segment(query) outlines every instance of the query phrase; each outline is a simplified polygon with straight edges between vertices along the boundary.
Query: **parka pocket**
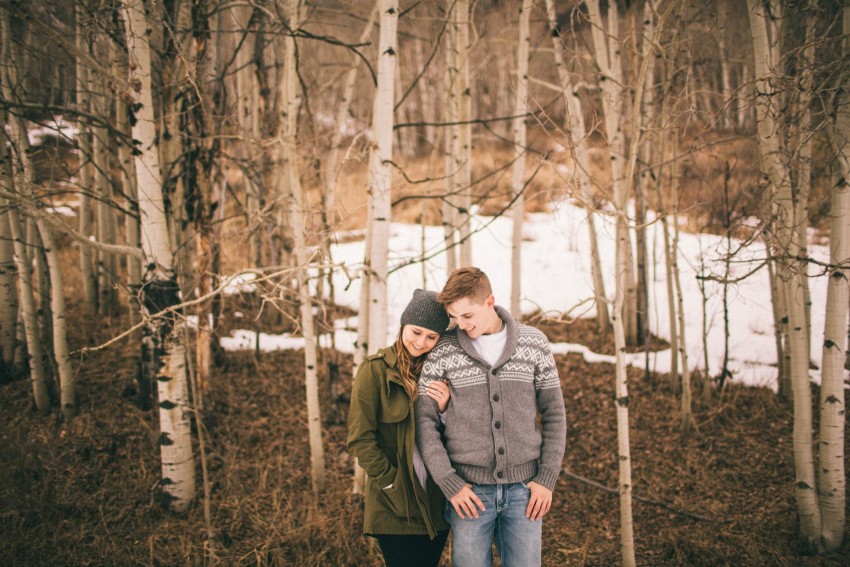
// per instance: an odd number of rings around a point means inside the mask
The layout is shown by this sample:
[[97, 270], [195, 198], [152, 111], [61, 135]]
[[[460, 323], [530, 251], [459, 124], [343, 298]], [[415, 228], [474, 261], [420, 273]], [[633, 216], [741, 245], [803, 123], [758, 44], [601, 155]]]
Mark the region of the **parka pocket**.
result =
[[[387, 487], [376, 486], [379, 495], [379, 501], [385, 502], [385, 507], [396, 516], [401, 517], [406, 517], [409, 513], [407, 502], [407, 490], [405, 472], [402, 467], [398, 467], [395, 476], [391, 485]], [[396, 461], [401, 463], [400, 458]]]

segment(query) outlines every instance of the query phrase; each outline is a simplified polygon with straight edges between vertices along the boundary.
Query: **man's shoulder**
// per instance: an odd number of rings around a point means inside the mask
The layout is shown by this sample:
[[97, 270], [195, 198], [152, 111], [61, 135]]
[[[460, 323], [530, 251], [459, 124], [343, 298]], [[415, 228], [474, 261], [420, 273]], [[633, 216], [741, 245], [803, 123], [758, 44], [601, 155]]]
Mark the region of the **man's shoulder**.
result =
[[528, 344], [538, 346], [540, 347], [549, 346], [549, 341], [546, 335], [542, 331], [535, 327], [525, 324], [520, 323], [518, 326], [518, 342], [521, 344]]

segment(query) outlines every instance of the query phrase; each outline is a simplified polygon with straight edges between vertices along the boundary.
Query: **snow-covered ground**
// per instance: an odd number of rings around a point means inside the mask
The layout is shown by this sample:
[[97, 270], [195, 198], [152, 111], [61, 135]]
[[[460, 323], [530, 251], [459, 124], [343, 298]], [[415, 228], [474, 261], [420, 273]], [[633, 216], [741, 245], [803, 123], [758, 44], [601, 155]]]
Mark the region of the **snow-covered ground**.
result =
[[[587, 224], [584, 210], [568, 202], [559, 204], [553, 213], [528, 215], [524, 228], [522, 288], [522, 310], [528, 314], [539, 309], [556, 316], [567, 311], [572, 317], [593, 317], [594, 313]], [[770, 292], [763, 245], [756, 242], [737, 252], [731, 268], [733, 277], [757, 270], [745, 280], [729, 286], [730, 342], [729, 365], [734, 380], [751, 385], [776, 388], [776, 355]], [[398, 319], [414, 288], [440, 289], [446, 278], [445, 254], [439, 254], [423, 263], [408, 264], [410, 259], [422, 257], [423, 227], [393, 223], [389, 242], [391, 267], [404, 266], [391, 272], [388, 288], [388, 315], [387, 344], [396, 336]], [[679, 267], [684, 300], [689, 366], [704, 366], [702, 296], [697, 275], [702, 271], [724, 277], [725, 238], [713, 235], [680, 234]], [[489, 275], [498, 304], [507, 305], [510, 296], [511, 218], [476, 217], [472, 243], [474, 263]], [[669, 339], [669, 324], [661, 224], [655, 222], [648, 227], [650, 274], [650, 327], [655, 334]], [[708, 354], [711, 375], [718, 374], [723, 358], [723, 316], [721, 283], [706, 281]], [[810, 279], [812, 306], [812, 359], [820, 367], [827, 279], [819, 275]], [[607, 293], [612, 298], [614, 287], [614, 227], [612, 218], [598, 214], [596, 223]], [[333, 260], [346, 263], [349, 273], [355, 273], [363, 258], [363, 240], [333, 246]], [[349, 282], [342, 270], [336, 272], [337, 303], [358, 309], [360, 281]], [[336, 345], [339, 350], [353, 351], [356, 318], [337, 323]], [[254, 348], [257, 339], [255, 331], [240, 331], [221, 339], [224, 349]], [[303, 339], [260, 334], [260, 349], [300, 348]], [[580, 344], [553, 344], [555, 353], [581, 352], [589, 362], [613, 361], [613, 357], [595, 354]], [[424, 228], [425, 257], [433, 255], [442, 247], [442, 227]], [[652, 354], [649, 364], [654, 371], [669, 372], [670, 350]], [[809, 254], [821, 261], [828, 260], [828, 248], [813, 245]], [[646, 359], [642, 353], [630, 356], [630, 364], [643, 367]], [[812, 370], [812, 380], [819, 380], [819, 371]], [[734, 239], [731, 246], [736, 249], [742, 244]]]

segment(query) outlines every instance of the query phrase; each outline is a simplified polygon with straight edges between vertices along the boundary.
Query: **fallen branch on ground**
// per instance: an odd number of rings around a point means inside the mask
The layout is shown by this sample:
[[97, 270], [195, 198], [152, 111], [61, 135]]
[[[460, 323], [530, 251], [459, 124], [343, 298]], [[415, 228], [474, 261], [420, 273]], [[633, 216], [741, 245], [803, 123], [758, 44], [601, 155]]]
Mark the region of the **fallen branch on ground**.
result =
[[[640, 496], [632, 492], [632, 497], [639, 501], [664, 508], [678, 515], [681, 515], [695, 520], [708, 521], [719, 523], [723, 523], [729, 520], [721, 521], [677, 509], [671, 505], [664, 502]], [[581, 476], [564, 469], [561, 473], [570, 478], [582, 482], [599, 489], [612, 494], [619, 494], [618, 490]]]

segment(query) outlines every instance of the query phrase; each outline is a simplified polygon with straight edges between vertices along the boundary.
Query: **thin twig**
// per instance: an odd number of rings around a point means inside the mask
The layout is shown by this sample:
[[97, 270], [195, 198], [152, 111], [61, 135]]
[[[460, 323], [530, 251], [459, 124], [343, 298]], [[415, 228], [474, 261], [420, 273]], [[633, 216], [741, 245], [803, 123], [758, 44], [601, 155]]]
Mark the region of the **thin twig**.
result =
[[[640, 496], [632, 491], [632, 497], [636, 500], [664, 508], [678, 515], [681, 515], [692, 519], [720, 523], [728, 522], [728, 520], [717, 520], [677, 509], [671, 505], [661, 501]], [[618, 490], [581, 476], [564, 469], [562, 474], [570, 478], [584, 483], [609, 493], [617, 495], [620, 494]]]

